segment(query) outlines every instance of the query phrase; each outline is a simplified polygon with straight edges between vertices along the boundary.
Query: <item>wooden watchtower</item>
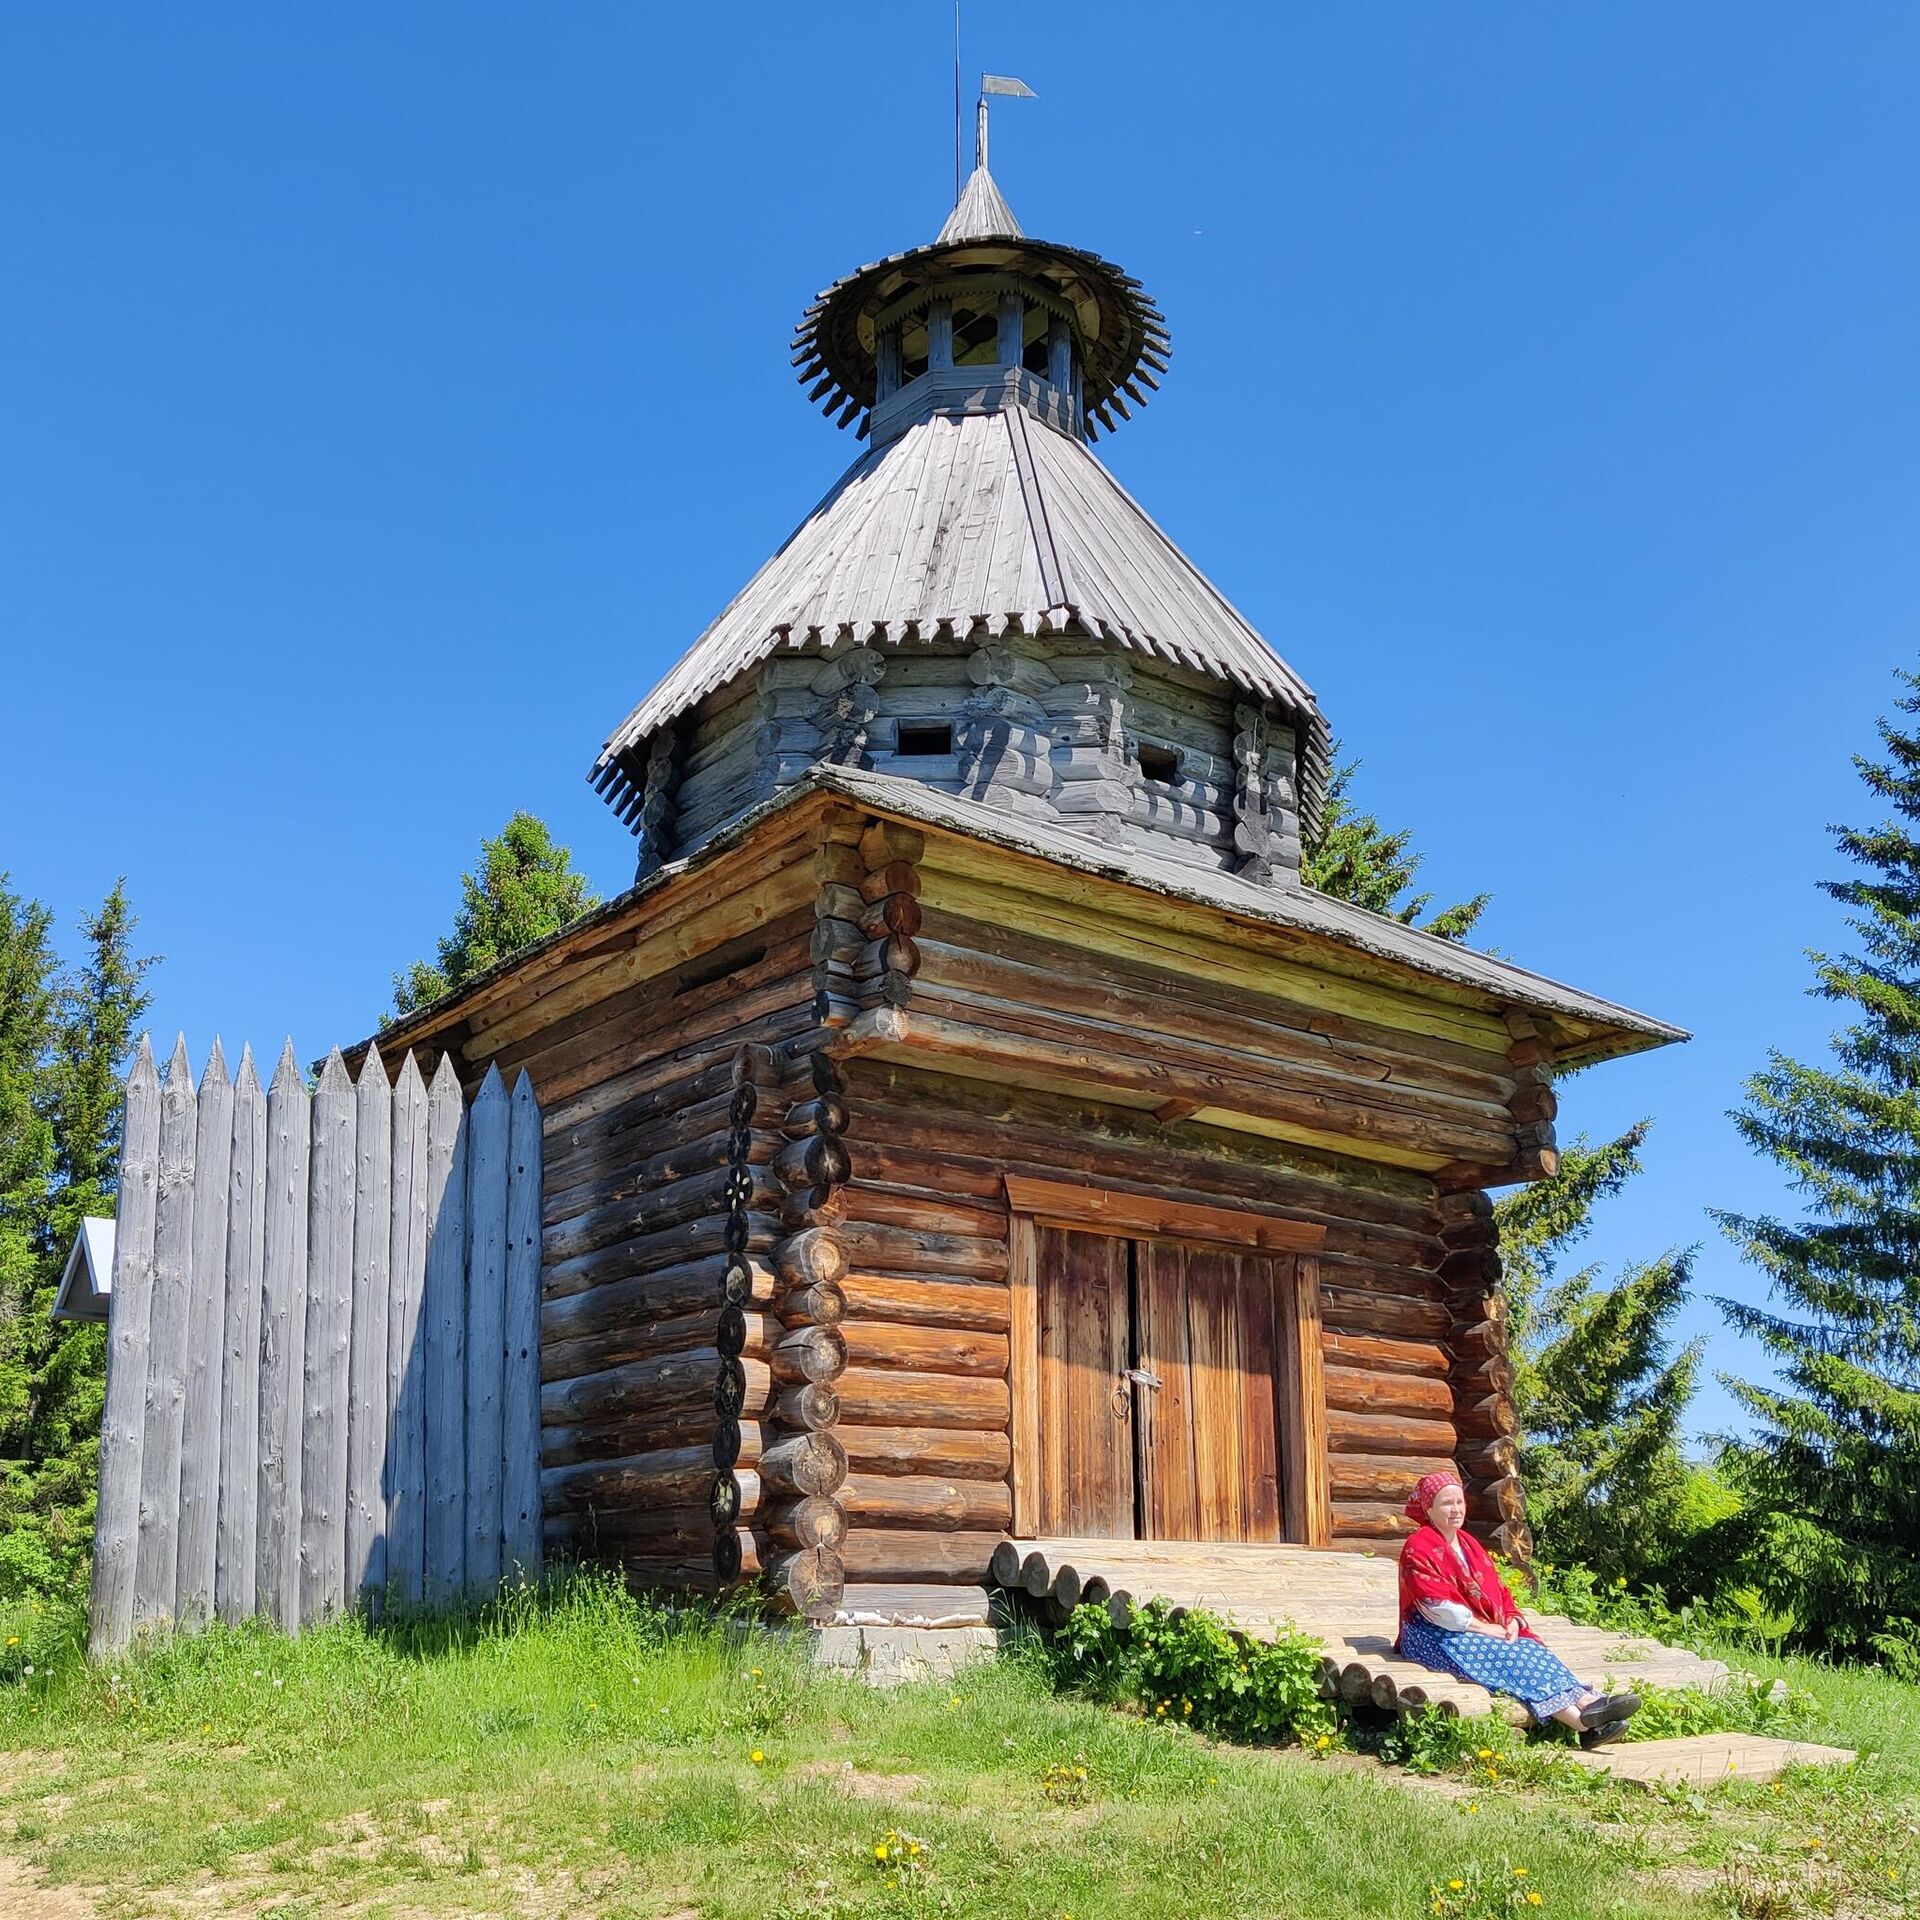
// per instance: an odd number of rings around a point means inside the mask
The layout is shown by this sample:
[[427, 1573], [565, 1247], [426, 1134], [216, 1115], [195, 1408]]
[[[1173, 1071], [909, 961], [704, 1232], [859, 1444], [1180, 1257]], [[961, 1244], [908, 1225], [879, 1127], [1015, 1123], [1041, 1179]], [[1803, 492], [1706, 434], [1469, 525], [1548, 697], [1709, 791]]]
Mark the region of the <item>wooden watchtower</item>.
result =
[[640, 842], [636, 885], [577, 926], [400, 1024], [381, 1044], [532, 1077], [545, 1121], [541, 1449], [548, 1550], [619, 1560], [639, 1582], [707, 1588], [757, 1577], [801, 1613], [831, 1610], [845, 1582], [979, 1582], [1003, 1538], [1060, 1535], [1378, 1546], [1395, 1538], [1405, 1491], [1436, 1463], [1457, 1463], [1480, 1531], [1525, 1553], [1497, 1246], [1485, 1187], [1536, 1178], [1554, 1166], [1552, 1073], [1679, 1037], [1662, 1023], [1303, 888], [1299, 855], [1325, 804], [1329, 730], [1310, 690], [1105, 471], [1087, 444], [1142, 402], [1168, 364], [1165, 327], [1137, 282], [1095, 253], [1026, 238], [982, 165], [936, 240], [837, 281], [804, 314], [795, 361], [811, 396], [867, 443], [845, 476], [607, 742], [594, 774]]

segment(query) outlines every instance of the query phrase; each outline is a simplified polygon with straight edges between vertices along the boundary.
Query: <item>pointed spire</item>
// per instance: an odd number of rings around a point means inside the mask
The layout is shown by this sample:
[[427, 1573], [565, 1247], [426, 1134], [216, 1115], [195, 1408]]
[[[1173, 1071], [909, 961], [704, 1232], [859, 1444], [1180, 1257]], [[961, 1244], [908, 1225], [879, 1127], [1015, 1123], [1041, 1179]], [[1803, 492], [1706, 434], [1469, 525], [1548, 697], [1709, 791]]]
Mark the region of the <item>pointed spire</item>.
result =
[[171, 1055], [165, 1083], [169, 1093], [191, 1096], [194, 1090], [194, 1082], [187, 1045], [182, 1031], [177, 1036], [175, 1049]]
[[259, 1086], [257, 1066], [249, 1043], [244, 1043], [235, 1077], [236, 1090], [244, 1094], [257, 1091]]
[[935, 245], [1004, 238], [1024, 238], [1023, 230], [983, 162], [975, 168], [936, 240]]
[[128, 1085], [132, 1086], [137, 1083], [142, 1090], [158, 1090], [159, 1080], [150, 1034], [143, 1032], [139, 1040], [133, 1065], [128, 1076]]
[[290, 1035], [286, 1040], [269, 1090], [277, 1096], [285, 1097], [294, 1094], [304, 1094], [306, 1089]]
[[376, 1042], [369, 1040], [364, 1056], [356, 1085], [377, 1085], [379, 1091], [383, 1093], [389, 1090], [385, 1067]]

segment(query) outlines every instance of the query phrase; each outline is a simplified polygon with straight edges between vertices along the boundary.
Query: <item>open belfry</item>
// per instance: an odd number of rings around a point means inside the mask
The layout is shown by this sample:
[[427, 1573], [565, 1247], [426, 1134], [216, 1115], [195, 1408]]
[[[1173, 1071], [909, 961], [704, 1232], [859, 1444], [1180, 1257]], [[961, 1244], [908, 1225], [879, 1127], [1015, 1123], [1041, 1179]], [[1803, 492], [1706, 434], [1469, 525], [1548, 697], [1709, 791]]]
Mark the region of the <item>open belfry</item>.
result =
[[1329, 726], [1309, 688], [1102, 467], [1088, 443], [1123, 424], [1168, 368], [1168, 333], [1137, 281], [1091, 251], [1026, 238], [981, 158], [938, 238], [839, 279], [805, 311], [794, 345], [801, 383], [863, 446], [849, 471], [605, 743], [594, 779], [640, 842], [636, 885], [587, 919], [379, 1036], [386, 1057], [449, 1058], [470, 1094], [490, 1067], [529, 1078], [543, 1117], [540, 1474], [547, 1552], [620, 1563], [637, 1584], [707, 1590], [755, 1581], [797, 1614], [826, 1619], [868, 1590], [978, 1587], [1035, 1541], [1265, 1543], [1391, 1551], [1415, 1480], [1449, 1461], [1462, 1473], [1474, 1531], [1522, 1560], [1528, 1549], [1495, 1227], [1486, 1190], [1553, 1170], [1556, 1073], [1679, 1038], [1673, 1027], [1305, 888], [1300, 868], [1327, 801]]

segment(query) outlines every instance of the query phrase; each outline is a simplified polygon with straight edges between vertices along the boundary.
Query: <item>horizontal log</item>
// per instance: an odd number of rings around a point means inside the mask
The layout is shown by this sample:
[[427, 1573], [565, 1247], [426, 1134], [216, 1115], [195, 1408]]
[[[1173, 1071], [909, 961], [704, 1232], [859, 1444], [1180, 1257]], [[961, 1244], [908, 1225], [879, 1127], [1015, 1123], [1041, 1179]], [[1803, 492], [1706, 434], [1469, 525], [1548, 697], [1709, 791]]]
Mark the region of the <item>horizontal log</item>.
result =
[[1445, 1378], [1451, 1363], [1447, 1346], [1436, 1341], [1324, 1330], [1322, 1345], [1326, 1364], [1370, 1371]]
[[1400, 1336], [1444, 1343], [1452, 1326], [1452, 1314], [1443, 1303], [1395, 1292], [1387, 1293], [1353, 1287], [1323, 1275], [1322, 1294], [1323, 1327], [1330, 1331]]
[[1454, 1410], [1453, 1388], [1444, 1377], [1438, 1378], [1376, 1372], [1328, 1364], [1324, 1369], [1327, 1406], [1345, 1411], [1395, 1412], [1443, 1418]]
[[848, 1365], [893, 1368], [907, 1371], [1005, 1378], [1008, 1372], [1010, 1348], [1009, 1335], [944, 1327], [925, 1327], [857, 1318], [846, 1323], [842, 1329]]
[[779, 1286], [771, 1267], [746, 1256], [734, 1257], [722, 1252], [661, 1271], [610, 1282], [587, 1291], [545, 1300], [540, 1311], [542, 1343], [572, 1340], [635, 1320], [658, 1320], [723, 1305], [764, 1308], [772, 1303]]
[[790, 1289], [781, 1296], [778, 1303], [778, 1316], [788, 1327], [799, 1326], [838, 1327], [846, 1316], [846, 1299], [841, 1289], [830, 1284]]
[[753, 1456], [741, 1464], [756, 1471], [764, 1485], [781, 1494], [818, 1496], [832, 1494], [843, 1484], [848, 1470], [848, 1458], [841, 1440], [831, 1431], [812, 1431], [794, 1434], [777, 1433], [768, 1443], [766, 1427], [756, 1423]]
[[654, 1592], [677, 1593], [684, 1592], [713, 1593], [720, 1587], [712, 1567], [710, 1554], [684, 1558], [672, 1555], [641, 1553], [616, 1556], [614, 1562], [623, 1574], [630, 1589], [640, 1593]]
[[543, 1106], [543, 1167], [550, 1157], [552, 1171], [565, 1180], [573, 1179], [579, 1163], [630, 1150], [625, 1144], [634, 1135], [644, 1136], [663, 1115], [703, 1108], [712, 1100], [730, 1101], [733, 1091], [730, 1061], [723, 1059], [697, 1063], [668, 1057], [652, 1061], [639, 1073], [617, 1076], [580, 1095]]
[[1004, 1479], [1011, 1470], [1011, 1441], [1004, 1431], [848, 1424], [836, 1429], [849, 1469], [868, 1474], [940, 1474], [995, 1481]]
[[769, 1161], [777, 1150], [777, 1138], [735, 1124], [729, 1117], [737, 1092], [703, 1103], [697, 1120], [688, 1115], [683, 1125], [657, 1121], [654, 1138], [667, 1135], [671, 1143], [640, 1158], [625, 1161], [617, 1151], [601, 1155], [591, 1174], [561, 1188], [549, 1179], [543, 1202], [543, 1224], [551, 1229], [570, 1219], [582, 1219], [618, 1201], [664, 1191], [675, 1185], [737, 1162]]
[[716, 1425], [710, 1397], [693, 1402], [669, 1405], [644, 1414], [628, 1414], [616, 1419], [578, 1424], [544, 1422], [541, 1432], [541, 1461], [543, 1470], [588, 1461], [604, 1461], [640, 1453], [711, 1444]]
[[720, 1476], [714, 1490], [713, 1516], [716, 1526], [735, 1525], [751, 1527], [778, 1545], [791, 1548], [839, 1548], [848, 1530], [848, 1517], [837, 1497], [793, 1496], [764, 1486], [755, 1473], [744, 1471], [734, 1475]]
[[544, 1523], [544, 1539], [549, 1549], [591, 1558], [619, 1557], [629, 1552], [641, 1552], [694, 1562], [711, 1551], [715, 1531], [705, 1501], [697, 1506], [649, 1510], [618, 1510], [584, 1509], [548, 1515]]
[[772, 1348], [771, 1362], [774, 1378], [783, 1384], [831, 1382], [846, 1367], [849, 1348], [841, 1328], [814, 1325], [796, 1328], [781, 1335]]
[[848, 1368], [835, 1383], [843, 1422], [887, 1426], [920, 1425], [935, 1427], [1006, 1430], [1010, 1419], [1010, 1395], [1006, 1381], [975, 1377], [913, 1373], [868, 1367]]
[[1412, 1523], [1396, 1504], [1353, 1500], [1335, 1500], [1332, 1511], [1334, 1537], [1343, 1540], [1360, 1534], [1375, 1538], [1400, 1537], [1412, 1531]]
[[848, 1274], [840, 1289], [849, 1313], [861, 1320], [1004, 1334], [1010, 1326], [1011, 1292], [1006, 1286], [979, 1282], [950, 1282], [856, 1271]]
[[[867, 1225], [966, 1239], [1004, 1240], [1006, 1234], [1008, 1210], [1002, 1195], [983, 1201], [959, 1197], [935, 1187], [877, 1183], [864, 1178], [866, 1147], [861, 1143], [860, 1176], [854, 1182], [847, 1214]], [[938, 1179], [938, 1169], [932, 1169], [928, 1177]]]
[[848, 1107], [843, 1095], [817, 1094], [790, 1106], [781, 1122], [781, 1132], [792, 1141], [818, 1135], [838, 1135], [844, 1133], [849, 1123]]
[[725, 1166], [604, 1206], [546, 1228], [542, 1242], [543, 1267], [560, 1267], [581, 1256], [727, 1210], [762, 1211], [777, 1207], [786, 1189], [767, 1168]]
[[559, 1262], [543, 1262], [543, 1290], [548, 1298], [564, 1297], [630, 1277], [659, 1272], [722, 1253], [767, 1255], [784, 1235], [777, 1221], [764, 1214], [750, 1214], [740, 1226], [723, 1213], [713, 1213]]
[[788, 1141], [773, 1154], [771, 1171], [788, 1191], [812, 1187], [831, 1187], [844, 1183], [852, 1171], [852, 1162], [847, 1147], [838, 1135], [812, 1134]]
[[849, 1520], [857, 1524], [944, 1530], [1003, 1530], [1011, 1525], [1011, 1493], [1005, 1482], [955, 1477], [914, 1476], [850, 1473], [839, 1494]]
[[[616, 1366], [709, 1344], [764, 1353], [781, 1333], [780, 1323], [764, 1313], [743, 1315], [736, 1309], [710, 1308], [664, 1320], [635, 1320], [571, 1340], [541, 1342], [541, 1374], [543, 1382], [556, 1382], [602, 1372]], [[730, 1322], [732, 1341], [721, 1336], [721, 1321]]]
[[1336, 1453], [1329, 1457], [1329, 1483], [1334, 1499], [1405, 1500], [1429, 1468], [1423, 1458]]
[[840, 1282], [848, 1270], [846, 1251], [836, 1232], [831, 1228], [811, 1227], [794, 1233], [781, 1241], [774, 1251], [775, 1270], [785, 1285], [796, 1287]]
[[548, 1517], [594, 1508], [610, 1513], [631, 1509], [690, 1507], [706, 1501], [716, 1473], [708, 1446], [688, 1446], [548, 1469], [541, 1476], [543, 1507]]
[[1326, 1423], [1330, 1451], [1407, 1457], [1425, 1460], [1433, 1468], [1452, 1460], [1459, 1437], [1451, 1420], [1418, 1418], [1393, 1414], [1356, 1412], [1329, 1408]]
[[850, 1218], [838, 1231], [851, 1262], [860, 1269], [924, 1275], [930, 1278], [958, 1278], [1000, 1282], [1006, 1280], [1008, 1256], [1005, 1239], [967, 1238], [872, 1225]]
[[541, 1393], [541, 1422], [557, 1426], [602, 1422], [630, 1413], [656, 1421], [669, 1409], [709, 1407], [722, 1359], [716, 1346], [708, 1344], [568, 1380], [543, 1385]]
[[943, 1584], [951, 1583], [984, 1584], [991, 1555], [1003, 1536], [1000, 1532], [951, 1532], [853, 1526], [841, 1551], [847, 1578], [858, 1581]]
[[833, 1429], [841, 1418], [841, 1406], [836, 1383], [809, 1383], [784, 1387], [773, 1397], [769, 1410], [771, 1423], [795, 1432]]

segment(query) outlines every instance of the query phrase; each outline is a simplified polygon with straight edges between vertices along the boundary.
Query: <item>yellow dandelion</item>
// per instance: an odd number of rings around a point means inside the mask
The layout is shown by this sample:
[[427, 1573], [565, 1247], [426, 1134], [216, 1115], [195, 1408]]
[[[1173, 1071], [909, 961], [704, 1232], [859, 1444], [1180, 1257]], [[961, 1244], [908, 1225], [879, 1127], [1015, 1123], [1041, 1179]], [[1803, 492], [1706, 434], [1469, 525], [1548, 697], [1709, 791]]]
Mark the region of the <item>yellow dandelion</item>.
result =
[[8, 1637], [6, 1644], [10, 1647], [20, 1645], [20, 1636], [16, 1635], [12, 1635]]
[[213, 1731], [213, 1725], [211, 1722], [203, 1723], [203, 1735], [210, 1735]]
[[1543, 1904], [1542, 1896], [1536, 1891], [1529, 1891], [1526, 1896], [1526, 1901], [1529, 1906], [1539, 1906]]
[[763, 1749], [755, 1748], [750, 1755], [751, 1764], [759, 1765], [764, 1763], [765, 1755]]
[[888, 1857], [888, 1850], [884, 1842], [876, 1845], [873, 1850], [875, 1859], [884, 1863]]
[[1466, 1812], [1471, 1815], [1477, 1814], [1479, 1810], [1479, 1803], [1476, 1801], [1467, 1803]]
[[1167, 1710], [1166, 1703], [1161, 1701], [1156, 1707], [1156, 1716], [1164, 1716]]
[[1464, 1888], [1464, 1882], [1457, 1878], [1451, 1879], [1447, 1884], [1449, 1891], [1462, 1891]]
[[1323, 1732], [1316, 1740], [1316, 1750], [1326, 1751], [1331, 1745], [1331, 1737]]
[[917, 1842], [910, 1842], [908, 1849], [910, 1856], [918, 1856], [922, 1850], [921, 1844]]
[[1493, 1754], [1491, 1749], [1484, 1747], [1478, 1750], [1476, 1757], [1483, 1761], [1489, 1760], [1493, 1758]]
[[949, 1708], [958, 1708], [961, 1704], [961, 1700], [959, 1695], [954, 1695], [950, 1697], [948, 1704]]
[[1511, 1870], [1515, 1877], [1526, 1878], [1529, 1873], [1529, 1869], [1523, 1866], [1515, 1866]]

